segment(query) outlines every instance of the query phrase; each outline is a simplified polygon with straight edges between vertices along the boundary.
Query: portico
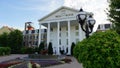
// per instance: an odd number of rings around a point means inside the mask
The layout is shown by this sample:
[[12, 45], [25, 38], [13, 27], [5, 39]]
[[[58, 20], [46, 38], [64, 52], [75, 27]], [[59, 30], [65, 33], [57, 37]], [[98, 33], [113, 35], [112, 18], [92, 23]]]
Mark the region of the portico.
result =
[[[54, 55], [55, 54], [60, 55], [60, 50], [64, 50], [64, 52], [68, 55], [72, 54], [71, 53], [70, 50], [71, 52], [71, 45], [73, 41], [75, 43], [82, 40], [85, 38], [85, 35], [83, 31], [82, 31], [80, 26], [76, 19], [76, 15], [77, 15], [79, 11], [77, 10], [66, 7], [62, 7], [60, 8], [59, 8], [46, 16], [39, 20], [39, 27], [40, 25], [39, 29], [41, 29], [41, 25], [45, 26], [46, 28], [47, 26], [47, 46], [51, 41], [53, 48]], [[38, 44], [40, 44], [41, 40], [41, 30], [39, 30], [39, 40]]]

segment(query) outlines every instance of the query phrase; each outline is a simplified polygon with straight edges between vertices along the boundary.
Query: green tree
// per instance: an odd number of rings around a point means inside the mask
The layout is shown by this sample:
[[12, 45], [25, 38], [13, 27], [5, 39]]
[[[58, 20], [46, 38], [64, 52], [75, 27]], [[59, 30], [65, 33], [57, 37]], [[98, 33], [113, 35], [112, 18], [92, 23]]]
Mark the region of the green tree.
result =
[[41, 42], [38, 49], [40, 53], [43, 49], [44, 51], [44, 45], [45, 47], [44, 42]]
[[5, 33], [4, 31], [4, 33], [0, 35], [0, 47], [4, 47], [8, 46], [8, 33]]
[[53, 54], [53, 50], [52, 43], [50, 41], [48, 48], [48, 54], [51, 55]]
[[71, 55], [73, 55], [73, 50], [75, 46], [75, 44], [76, 43], [72, 42], [71, 49]]
[[120, 35], [120, 11], [117, 11], [115, 10], [118, 9], [120, 10], [120, 0], [108, 0], [109, 2], [109, 8], [107, 13], [108, 17], [108, 20], [113, 23], [114, 26], [113, 27]]
[[84, 68], [120, 68], [120, 35], [115, 31], [107, 31], [105, 32], [99, 32], [95, 33], [87, 39], [85, 39], [82, 41], [77, 43], [74, 49], [73, 55], [74, 53], [74, 55], [80, 63], [82, 63]]
[[11, 49], [11, 53], [20, 53], [20, 48], [21, 50], [22, 44], [23, 36], [21, 31], [19, 30], [15, 30], [11, 32], [10, 31], [8, 38], [9, 39], [8, 42], [9, 46]]

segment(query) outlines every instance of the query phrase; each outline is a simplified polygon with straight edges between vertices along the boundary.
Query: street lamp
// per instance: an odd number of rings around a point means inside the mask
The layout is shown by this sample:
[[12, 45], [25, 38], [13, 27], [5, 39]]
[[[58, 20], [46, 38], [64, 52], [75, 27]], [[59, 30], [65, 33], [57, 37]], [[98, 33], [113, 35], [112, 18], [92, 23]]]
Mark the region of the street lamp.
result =
[[92, 13], [88, 14], [87, 12], [83, 11], [83, 9], [81, 8], [78, 15], [77, 14], [77, 19], [83, 31], [85, 32], [86, 38], [88, 38], [90, 33], [92, 33], [95, 22], [96, 22], [95, 19], [94, 20], [92, 16], [94, 15]]

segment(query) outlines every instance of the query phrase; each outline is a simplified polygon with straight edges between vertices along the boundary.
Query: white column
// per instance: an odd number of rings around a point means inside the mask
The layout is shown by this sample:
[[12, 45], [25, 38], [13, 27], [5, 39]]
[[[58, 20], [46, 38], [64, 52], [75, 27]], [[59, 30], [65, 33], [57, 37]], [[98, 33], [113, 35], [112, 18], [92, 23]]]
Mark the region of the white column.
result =
[[38, 44], [38, 48], [41, 42], [41, 23], [39, 23], [39, 33]]
[[57, 49], [57, 55], [60, 55], [59, 50], [59, 46], [60, 48], [59, 43], [60, 36], [59, 38], [60, 28], [60, 22], [57, 22], [57, 40], [58, 44]]
[[47, 45], [49, 45], [50, 39], [50, 23], [48, 23], [47, 34]]
[[70, 37], [71, 39], [70, 34], [70, 21], [68, 21], [68, 55], [72, 54], [71, 53], [71, 40]]

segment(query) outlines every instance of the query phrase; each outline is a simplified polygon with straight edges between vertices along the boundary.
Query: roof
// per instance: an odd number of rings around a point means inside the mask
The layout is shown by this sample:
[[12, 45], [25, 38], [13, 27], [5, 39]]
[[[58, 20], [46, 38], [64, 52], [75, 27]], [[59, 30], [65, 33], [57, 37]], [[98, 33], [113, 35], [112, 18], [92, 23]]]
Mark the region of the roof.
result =
[[79, 12], [79, 10], [71, 8], [64, 6], [63, 6], [59, 8], [49, 14], [38, 20], [39, 21], [41, 21], [46, 18], [57, 12], [62, 9], [67, 9], [72, 11]]
[[7, 26], [2, 26], [4, 27], [0, 28], [0, 34], [5, 33], [3, 32], [10, 33], [12, 31], [16, 30]]

